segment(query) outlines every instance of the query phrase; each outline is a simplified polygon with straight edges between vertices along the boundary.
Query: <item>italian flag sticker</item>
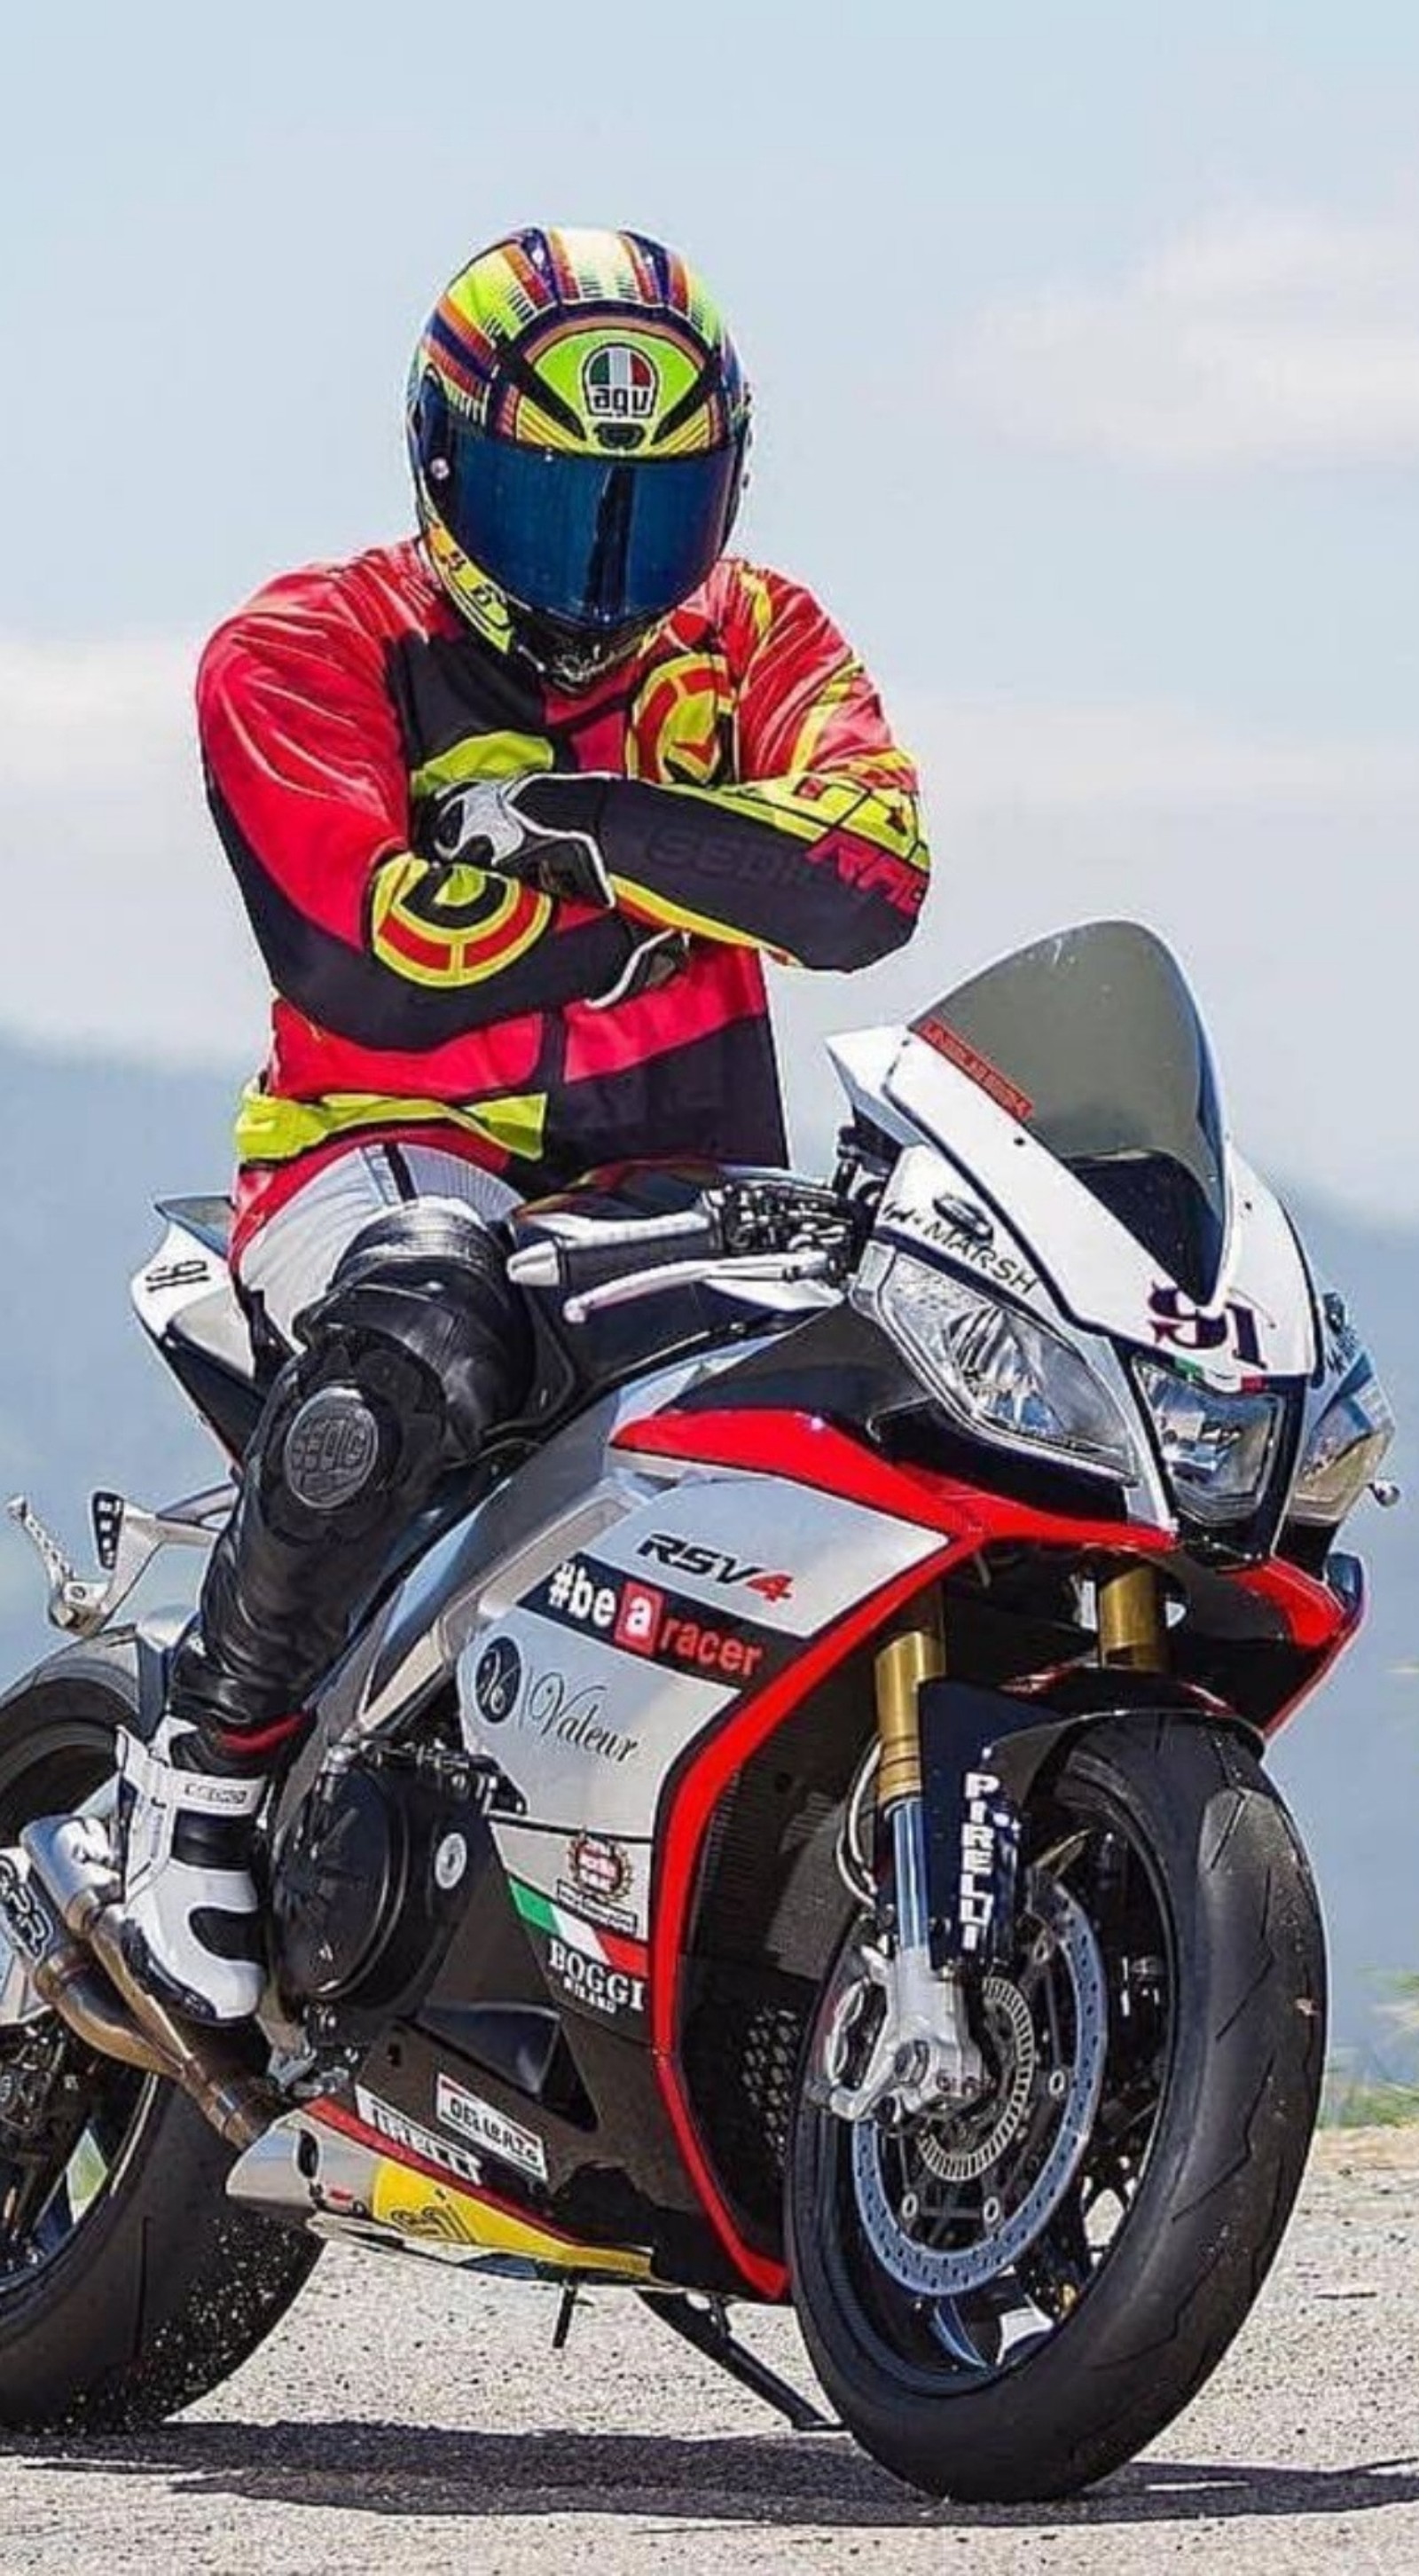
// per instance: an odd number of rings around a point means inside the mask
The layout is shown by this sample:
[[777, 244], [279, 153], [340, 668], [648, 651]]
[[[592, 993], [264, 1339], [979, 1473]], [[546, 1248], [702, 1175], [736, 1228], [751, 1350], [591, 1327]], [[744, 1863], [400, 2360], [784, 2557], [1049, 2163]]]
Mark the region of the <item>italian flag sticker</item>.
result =
[[526, 1924], [546, 1936], [558, 1938], [566, 1946], [613, 1969], [644, 1978], [648, 1968], [648, 1946], [577, 1918], [534, 1888], [514, 1879], [509, 1882], [517, 1914]]

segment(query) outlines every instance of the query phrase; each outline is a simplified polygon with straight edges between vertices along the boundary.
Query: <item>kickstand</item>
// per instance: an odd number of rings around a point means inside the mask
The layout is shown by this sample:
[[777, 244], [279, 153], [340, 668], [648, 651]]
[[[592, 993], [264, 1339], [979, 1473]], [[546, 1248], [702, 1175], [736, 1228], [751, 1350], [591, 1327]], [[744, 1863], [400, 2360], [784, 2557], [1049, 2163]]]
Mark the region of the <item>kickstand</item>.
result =
[[784, 2417], [796, 2431], [810, 2433], [841, 2431], [841, 2426], [824, 2416], [803, 2396], [737, 2339], [730, 2327], [724, 2301], [712, 2296], [701, 2306], [687, 2294], [641, 2291], [636, 2294], [643, 2304], [689, 2344]]

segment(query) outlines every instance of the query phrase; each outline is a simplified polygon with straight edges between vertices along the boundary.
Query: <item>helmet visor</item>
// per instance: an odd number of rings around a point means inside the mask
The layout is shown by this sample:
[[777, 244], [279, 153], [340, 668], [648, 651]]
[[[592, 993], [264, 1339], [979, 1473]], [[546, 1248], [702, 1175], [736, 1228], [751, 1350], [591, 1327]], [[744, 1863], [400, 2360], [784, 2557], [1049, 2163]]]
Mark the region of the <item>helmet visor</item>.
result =
[[679, 458], [650, 460], [561, 454], [466, 432], [452, 443], [448, 477], [434, 486], [436, 508], [460, 547], [519, 605], [589, 632], [606, 632], [665, 614], [703, 581], [721, 552], [735, 516], [742, 464], [742, 442]]

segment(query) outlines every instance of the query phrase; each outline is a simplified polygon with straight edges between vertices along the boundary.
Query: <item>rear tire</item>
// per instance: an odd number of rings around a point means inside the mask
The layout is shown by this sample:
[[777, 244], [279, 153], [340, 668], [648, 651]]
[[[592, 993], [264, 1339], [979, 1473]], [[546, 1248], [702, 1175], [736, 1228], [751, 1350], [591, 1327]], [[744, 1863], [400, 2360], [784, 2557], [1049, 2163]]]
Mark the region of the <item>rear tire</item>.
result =
[[[7, 2224], [17, 2170], [0, 2125], [0, 2423], [9, 2428], [111, 2430], [153, 2423], [196, 2400], [236, 2370], [271, 2331], [309, 2275], [319, 2246], [225, 2200], [224, 2183], [234, 2155], [186, 2098], [164, 2083], [96, 2058], [75, 2041], [62, 2069], [103, 2099], [113, 2158], [100, 2187], [64, 2233], [50, 2214], [47, 2246], [18, 2240]], [[136, 1687], [116, 1657], [76, 1651], [56, 1658], [0, 1706], [0, 1844], [13, 1841], [24, 1822], [80, 1801], [111, 1771], [113, 1732], [136, 1711]], [[15, 2035], [0, 2032], [0, 2069], [16, 2051]], [[63, 2184], [60, 2211], [73, 2206], [73, 2187]]]
[[1104, 1819], [1146, 1857], [1169, 1959], [1173, 2005], [1151, 2131], [1127, 2211], [1092, 2277], [1036, 2342], [968, 2372], [933, 2354], [916, 2302], [892, 2293], [862, 2233], [848, 2169], [846, 2125], [800, 2095], [790, 2156], [787, 2227], [794, 2300], [815, 2369], [850, 2430], [887, 2468], [933, 2495], [968, 2501], [1017, 2502], [1067, 2496], [1106, 2474], [1149, 2442], [1202, 2387], [1249, 2313], [1276, 2252], [1299, 2185], [1316, 2116], [1325, 2050], [1325, 1948], [1312, 1876], [1288, 1813], [1249, 1751], [1229, 1735], [1175, 1718], [1099, 1724], [1077, 1742], [1051, 1792], [1056, 1806], [1077, 1818]]

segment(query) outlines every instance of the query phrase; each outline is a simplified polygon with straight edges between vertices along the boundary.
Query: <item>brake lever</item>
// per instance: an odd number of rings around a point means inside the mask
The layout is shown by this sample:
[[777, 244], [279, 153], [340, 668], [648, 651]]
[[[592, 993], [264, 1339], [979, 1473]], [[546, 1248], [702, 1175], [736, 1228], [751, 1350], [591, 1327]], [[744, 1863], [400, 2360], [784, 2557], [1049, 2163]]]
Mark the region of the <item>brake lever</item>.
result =
[[581, 1325], [595, 1314], [671, 1288], [764, 1280], [786, 1283], [826, 1276], [833, 1266], [827, 1253], [813, 1251], [795, 1255], [764, 1254], [700, 1259], [667, 1264], [629, 1274], [566, 1299], [561, 1311], [568, 1324]]

